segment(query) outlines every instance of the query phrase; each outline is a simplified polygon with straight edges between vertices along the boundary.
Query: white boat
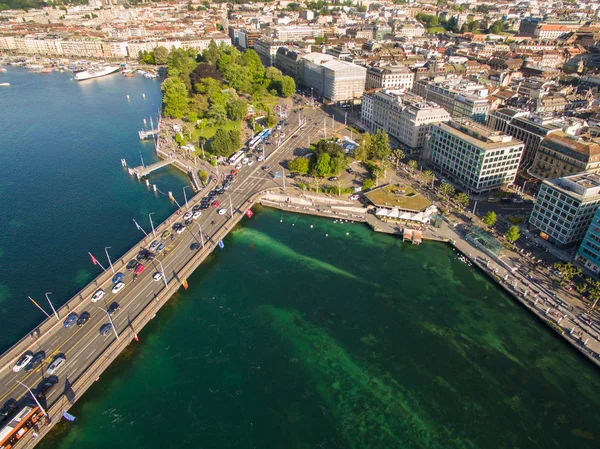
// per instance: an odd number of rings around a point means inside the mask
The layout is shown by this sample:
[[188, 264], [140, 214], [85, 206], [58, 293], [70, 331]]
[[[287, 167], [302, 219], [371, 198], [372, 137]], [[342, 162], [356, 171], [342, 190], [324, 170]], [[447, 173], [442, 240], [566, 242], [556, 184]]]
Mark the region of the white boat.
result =
[[108, 75], [117, 72], [120, 68], [117, 66], [104, 66], [106, 67], [92, 68], [75, 74], [75, 81], [81, 81], [100, 77]]
[[10, 83], [6, 82], [2, 83], [0, 83], [0, 86], [10, 86]]

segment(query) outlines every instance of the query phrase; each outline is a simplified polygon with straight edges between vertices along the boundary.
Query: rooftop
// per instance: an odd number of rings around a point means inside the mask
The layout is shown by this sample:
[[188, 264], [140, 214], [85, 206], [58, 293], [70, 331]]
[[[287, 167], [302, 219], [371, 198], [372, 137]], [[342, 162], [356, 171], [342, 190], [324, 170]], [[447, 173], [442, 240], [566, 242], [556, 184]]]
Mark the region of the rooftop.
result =
[[462, 120], [455, 120], [435, 125], [439, 128], [453, 135], [462, 140], [470, 143], [478, 148], [485, 150], [491, 150], [504, 148], [508, 146], [512, 146], [523, 143], [507, 134], [492, 129], [470, 120]]
[[367, 192], [365, 195], [371, 203], [378, 207], [397, 208], [409, 211], [422, 211], [432, 204], [428, 199], [409, 186], [391, 185], [385, 185]]
[[550, 134], [545, 138], [543, 143], [545, 147], [548, 147], [558, 151], [564, 152], [570, 150], [585, 156], [591, 162], [600, 161], [600, 140], [596, 139], [584, 140], [580, 138], [572, 136], [561, 131], [557, 131]]
[[581, 173], [570, 176], [543, 181], [543, 184], [549, 185], [554, 189], [558, 190], [580, 201], [587, 200], [594, 200], [600, 198], [600, 175], [595, 173]]

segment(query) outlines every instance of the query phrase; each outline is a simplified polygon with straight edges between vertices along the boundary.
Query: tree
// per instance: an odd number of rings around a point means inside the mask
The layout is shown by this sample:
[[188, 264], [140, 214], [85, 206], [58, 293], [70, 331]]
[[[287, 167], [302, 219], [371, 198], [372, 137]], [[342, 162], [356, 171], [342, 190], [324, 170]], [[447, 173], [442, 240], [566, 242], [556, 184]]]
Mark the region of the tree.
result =
[[187, 89], [182, 79], [174, 76], [166, 79], [162, 84], [164, 111], [165, 115], [174, 118], [182, 118], [187, 111], [188, 106], [187, 97]]
[[425, 184], [429, 184], [431, 181], [432, 185], [435, 178], [435, 177], [434, 173], [430, 170], [427, 170], [421, 173], [421, 179]]
[[[558, 272], [561, 279], [561, 285], [570, 282], [574, 276], [581, 274], [581, 269], [577, 268], [570, 263], [556, 262], [558, 263], [553, 264], [553, 268]], [[591, 295], [591, 289], [590, 292]]]
[[315, 164], [314, 170], [316, 175], [322, 177], [328, 175], [330, 171], [330, 164], [331, 158], [328, 153], [321, 153], [317, 159], [316, 166]]
[[298, 173], [304, 175], [308, 173], [309, 169], [309, 159], [305, 157], [298, 157], [294, 159], [287, 162], [287, 168], [292, 172]]
[[497, 221], [497, 217], [496, 213], [492, 211], [488, 211], [484, 216], [482, 220], [486, 225], [491, 227], [495, 225]]
[[370, 133], [366, 132], [367, 133], [362, 134], [359, 140], [358, 145], [353, 154], [353, 156], [356, 160], [363, 161], [367, 160], [372, 148], [372, 137]]
[[372, 137], [372, 146], [371, 151], [369, 155], [369, 159], [377, 161], [380, 161], [384, 159], [389, 155], [391, 150], [389, 144], [389, 140], [388, 136], [386, 132], [379, 129]]
[[266, 113], [264, 120], [267, 127], [270, 128], [274, 127], [275, 126], [277, 122], [277, 118], [274, 115], [271, 110], [268, 110]]
[[396, 167], [398, 170], [400, 162], [406, 157], [404, 152], [400, 149], [396, 149], [392, 151], [392, 155], [394, 159], [396, 164]]
[[517, 241], [520, 237], [521, 236], [519, 227], [515, 225], [509, 227], [505, 235], [506, 239], [511, 243], [513, 243]]
[[411, 174], [418, 169], [418, 162], [415, 160], [410, 160], [408, 163], [408, 165], [410, 169]]
[[169, 52], [164, 46], [158, 46], [154, 51], [154, 60], [155, 64], [162, 65], [163, 65], [167, 64], [168, 60]]
[[233, 147], [230, 134], [222, 128], [218, 128], [213, 138], [211, 143], [211, 147], [214, 153], [220, 156], [227, 157], [233, 153], [232, 148]]
[[593, 310], [597, 304], [600, 299], [600, 282], [596, 281], [592, 281], [590, 284], [589, 292], [588, 296], [592, 302], [590, 306], [590, 310]]
[[247, 108], [247, 104], [244, 100], [236, 99], [237, 100], [232, 100], [228, 102], [227, 107], [227, 113], [230, 119], [234, 121], [241, 121], [246, 115], [248, 110]]
[[200, 170], [199, 174], [200, 180], [204, 186], [206, 183], [208, 179], [208, 175], [206, 171], [202, 170]]
[[446, 200], [447, 206], [450, 200], [450, 199], [454, 194], [455, 190], [453, 186], [449, 183], [444, 182], [440, 185], [439, 190], [439, 194]]
[[284, 97], [287, 98], [294, 94], [296, 91], [296, 85], [294, 79], [289, 76], [282, 76], [278, 81], [280, 86], [278, 89], [279, 94]]
[[369, 179], [365, 179], [362, 184], [362, 191], [365, 191], [370, 189], [375, 186], [375, 181], [371, 178], [367, 178]]
[[463, 192], [460, 192], [455, 195], [454, 200], [458, 205], [464, 208], [468, 207], [469, 203], [469, 199], [468, 195]]

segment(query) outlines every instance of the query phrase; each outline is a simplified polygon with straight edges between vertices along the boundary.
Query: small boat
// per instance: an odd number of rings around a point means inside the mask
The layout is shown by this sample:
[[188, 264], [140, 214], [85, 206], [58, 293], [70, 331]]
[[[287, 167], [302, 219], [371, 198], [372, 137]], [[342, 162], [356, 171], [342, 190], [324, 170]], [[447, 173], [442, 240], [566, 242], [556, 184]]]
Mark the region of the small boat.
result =
[[0, 83], [0, 86], [10, 86], [10, 83], [6, 82], [2, 83]]

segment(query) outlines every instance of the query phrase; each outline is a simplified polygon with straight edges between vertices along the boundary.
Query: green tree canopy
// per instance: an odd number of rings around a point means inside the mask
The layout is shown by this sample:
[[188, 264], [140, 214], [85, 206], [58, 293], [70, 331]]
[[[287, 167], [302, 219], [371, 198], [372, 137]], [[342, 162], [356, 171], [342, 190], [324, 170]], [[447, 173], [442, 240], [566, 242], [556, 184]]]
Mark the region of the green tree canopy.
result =
[[316, 176], [322, 177], [328, 175], [330, 171], [330, 164], [331, 158], [329, 154], [324, 152], [318, 156], [314, 169]]
[[234, 121], [240, 121], [246, 116], [248, 109], [246, 101], [239, 99], [235, 99], [229, 101], [227, 105], [227, 112], [230, 119]]
[[153, 54], [154, 52], [154, 60], [155, 64], [162, 65], [163, 65], [167, 64], [168, 60], [169, 52], [164, 46], [158, 46], [158, 47], [154, 49]]
[[309, 169], [309, 159], [305, 157], [298, 157], [294, 159], [287, 162], [287, 168], [292, 172], [298, 173], [304, 175], [308, 173]]
[[165, 115], [174, 118], [181, 118], [186, 114], [188, 106], [186, 86], [181, 78], [174, 76], [166, 79], [162, 84], [164, 111]]
[[371, 150], [369, 155], [369, 159], [377, 161], [381, 161], [389, 156], [391, 150], [389, 144], [389, 140], [388, 136], [386, 132], [382, 130], [378, 130], [372, 137], [372, 145]]
[[497, 222], [497, 216], [495, 212], [493, 211], [488, 211], [481, 220], [488, 226], [493, 227]]
[[455, 195], [454, 199], [457, 204], [464, 208], [468, 207], [469, 203], [469, 199], [468, 195], [463, 192], [460, 192]]
[[517, 241], [520, 237], [521, 236], [519, 227], [515, 225], [511, 226], [510, 226], [505, 235], [506, 239], [510, 242], [513, 243]]

